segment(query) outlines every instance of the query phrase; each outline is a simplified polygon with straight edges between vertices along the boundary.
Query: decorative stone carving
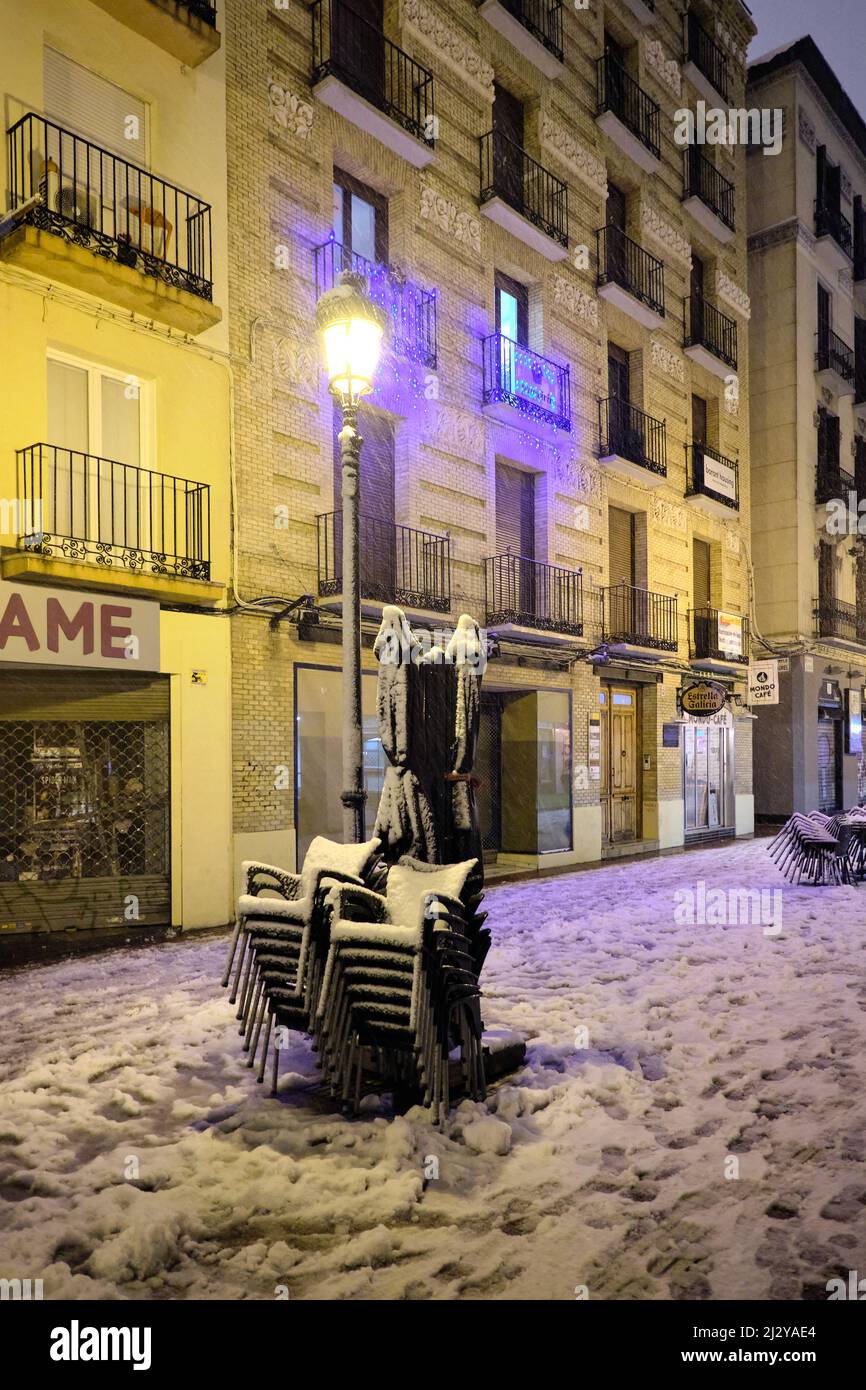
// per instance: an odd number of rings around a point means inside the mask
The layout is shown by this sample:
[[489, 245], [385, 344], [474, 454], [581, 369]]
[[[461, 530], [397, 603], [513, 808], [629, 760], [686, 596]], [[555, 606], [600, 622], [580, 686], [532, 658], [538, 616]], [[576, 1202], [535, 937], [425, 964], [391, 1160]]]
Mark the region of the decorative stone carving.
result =
[[842, 269], [837, 272], [837, 280], [840, 290], [849, 297], [852, 297], [854, 292], [854, 283], [852, 271]]
[[485, 432], [483, 423], [475, 417], [440, 403], [436, 409], [429, 413], [428, 445], [447, 453], [482, 463], [485, 455]]
[[732, 417], [738, 418], [740, 410], [740, 395], [739, 378], [733, 373], [726, 381], [724, 393], [724, 412]]
[[480, 220], [461, 210], [430, 185], [426, 184], [421, 189], [420, 212], [422, 219], [430, 221], [439, 230], [480, 257], [482, 253]]
[[654, 518], [657, 523], [672, 530], [682, 531], [686, 530], [686, 516], [684, 508], [664, 499], [656, 497], [653, 501]]
[[716, 18], [715, 24], [716, 38], [720, 47], [727, 50], [735, 61], [741, 68], [745, 66], [747, 59], [746, 49], [738, 44], [733, 34], [721, 20]]
[[658, 339], [653, 339], [651, 351], [653, 365], [664, 374], [681, 384], [685, 381], [684, 361], [681, 355], [663, 344]]
[[664, 220], [652, 205], [642, 201], [641, 206], [641, 230], [669, 255], [680, 262], [687, 270], [692, 268], [691, 247], [686, 237]]
[[799, 106], [798, 111], [798, 132], [801, 142], [805, 144], [812, 153], [816, 152], [817, 140], [816, 131], [814, 126], [803, 108]]
[[730, 522], [725, 528], [725, 543], [726, 549], [735, 555], [739, 555], [741, 547], [739, 535]]
[[733, 309], [746, 320], [750, 320], [750, 298], [744, 290], [719, 269], [716, 279], [716, 297]]
[[486, 101], [493, 101], [494, 70], [477, 48], [466, 40], [459, 31], [442, 18], [439, 7], [421, 0], [402, 0], [402, 25], [405, 30], [436, 52], [437, 57], [465, 83]]
[[269, 84], [268, 92], [270, 113], [273, 120], [300, 140], [306, 141], [312, 132], [314, 113], [313, 106], [289, 92], [280, 84], [272, 80]]
[[554, 303], [562, 307], [572, 316], [585, 322], [594, 328], [598, 328], [599, 316], [597, 297], [589, 294], [572, 282], [557, 276], [554, 283]]
[[796, 216], [762, 232], [754, 234], [748, 238], [748, 251], [750, 255], [791, 241], [797, 241], [809, 254], [814, 254], [816, 247], [816, 239]]
[[273, 348], [273, 369], [276, 377], [315, 396], [318, 388], [319, 361], [315, 346], [308, 338], [283, 336], [276, 339]]
[[668, 58], [660, 41], [656, 40], [648, 40], [645, 45], [644, 54], [646, 69], [678, 99], [681, 95], [681, 87], [682, 83], [680, 67], [676, 60]]
[[597, 194], [606, 199], [607, 195], [607, 182], [605, 164], [590, 148], [575, 138], [548, 113], [543, 113], [541, 121], [541, 146], [553, 154]]

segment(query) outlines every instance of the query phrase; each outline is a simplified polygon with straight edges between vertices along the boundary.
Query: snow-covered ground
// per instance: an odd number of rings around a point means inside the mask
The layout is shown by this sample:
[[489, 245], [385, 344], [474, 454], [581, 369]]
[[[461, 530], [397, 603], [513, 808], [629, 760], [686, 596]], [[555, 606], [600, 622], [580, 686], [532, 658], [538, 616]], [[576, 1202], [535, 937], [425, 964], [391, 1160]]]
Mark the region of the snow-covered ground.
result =
[[[283, 1059], [281, 1097], [273, 1101], [244, 1065], [232, 1012], [219, 986], [225, 939], [189, 939], [19, 972], [0, 984], [0, 1277], [43, 1278], [45, 1298], [273, 1298], [280, 1286], [293, 1298], [574, 1298], [579, 1285], [593, 1298], [824, 1298], [827, 1279], [866, 1267], [866, 1096], [862, 1078], [866, 1022], [866, 887], [814, 889], [785, 885], [759, 841], [492, 889], [487, 899], [495, 943], [484, 974], [487, 1026], [521, 1029], [531, 1036], [526, 1067], [493, 1090], [485, 1106], [463, 1103], [439, 1132], [421, 1109], [395, 1119], [375, 1103], [358, 1118], [343, 1117], [318, 1087], [314, 1056], [302, 1038]], [[690, 925], [677, 892], [707, 893], [707, 918], [718, 914], [710, 893], [745, 886], [782, 889], [782, 931], [768, 936], [761, 925]]]

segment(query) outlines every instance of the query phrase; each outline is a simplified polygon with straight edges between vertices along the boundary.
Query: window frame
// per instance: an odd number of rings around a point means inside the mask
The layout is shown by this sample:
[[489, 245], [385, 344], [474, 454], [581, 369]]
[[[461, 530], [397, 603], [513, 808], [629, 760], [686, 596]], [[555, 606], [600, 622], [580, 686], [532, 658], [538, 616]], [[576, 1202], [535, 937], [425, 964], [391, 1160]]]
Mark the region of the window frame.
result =
[[[48, 347], [45, 358], [46, 404], [45, 417], [46, 423], [45, 434], [47, 442], [48, 398], [48, 365], [51, 361], [87, 372], [88, 444], [86, 453], [90, 456], [118, 463], [103, 451], [103, 429], [101, 385], [104, 378], [127, 384], [134, 378], [139, 390], [139, 461], [137, 467], [144, 472], [154, 472], [156, 430], [154, 381], [129, 370], [124, 370], [53, 347]], [[57, 445], [63, 448], [69, 445]]]
[[333, 169], [332, 185], [341, 189], [343, 196], [343, 229], [344, 239], [341, 244], [348, 255], [361, 254], [354, 252], [351, 242], [351, 205], [349, 201], [350, 216], [346, 218], [347, 200], [355, 196], [370, 204], [374, 210], [374, 252], [373, 264], [389, 265], [389, 205], [387, 197], [377, 191], [335, 165]]

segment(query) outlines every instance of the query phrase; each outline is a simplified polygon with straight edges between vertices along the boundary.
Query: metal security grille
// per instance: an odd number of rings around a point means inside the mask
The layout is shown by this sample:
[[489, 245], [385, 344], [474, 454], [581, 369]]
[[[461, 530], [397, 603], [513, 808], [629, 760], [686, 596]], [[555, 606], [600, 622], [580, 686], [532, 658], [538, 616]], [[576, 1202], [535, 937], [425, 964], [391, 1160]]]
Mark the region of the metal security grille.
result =
[[487, 861], [494, 860], [497, 852], [501, 849], [501, 737], [502, 701], [499, 695], [482, 695], [478, 743], [475, 762], [475, 771], [481, 783], [477, 793], [479, 824], [483, 852]]
[[162, 720], [5, 720], [0, 721], [0, 929], [25, 931], [170, 923], [169, 725]]

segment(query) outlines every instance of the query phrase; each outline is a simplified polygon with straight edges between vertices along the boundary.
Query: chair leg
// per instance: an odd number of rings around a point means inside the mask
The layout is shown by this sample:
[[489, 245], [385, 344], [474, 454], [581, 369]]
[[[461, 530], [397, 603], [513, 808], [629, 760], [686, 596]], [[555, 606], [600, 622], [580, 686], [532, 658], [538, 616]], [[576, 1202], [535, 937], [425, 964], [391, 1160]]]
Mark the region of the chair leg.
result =
[[243, 966], [248, 944], [248, 935], [245, 930], [241, 937], [241, 948], [238, 957], [236, 971], [232, 989], [229, 999], [229, 1003], [233, 1005], [237, 999], [239, 985]]
[[221, 982], [223, 988], [227, 987], [230, 977], [232, 965], [237, 945], [243, 922], [243, 919], [239, 917], [236, 923], [232, 936], [225, 970]]
[[261, 1062], [257, 1078], [257, 1083], [262, 1085], [268, 1056], [268, 1050], [273, 1020], [273, 1014], [268, 1009], [266, 1028], [262, 1048]]
[[277, 1094], [277, 1089], [280, 1051], [275, 1038], [273, 1052], [273, 1063], [272, 1080], [271, 1095], [274, 1096]]

